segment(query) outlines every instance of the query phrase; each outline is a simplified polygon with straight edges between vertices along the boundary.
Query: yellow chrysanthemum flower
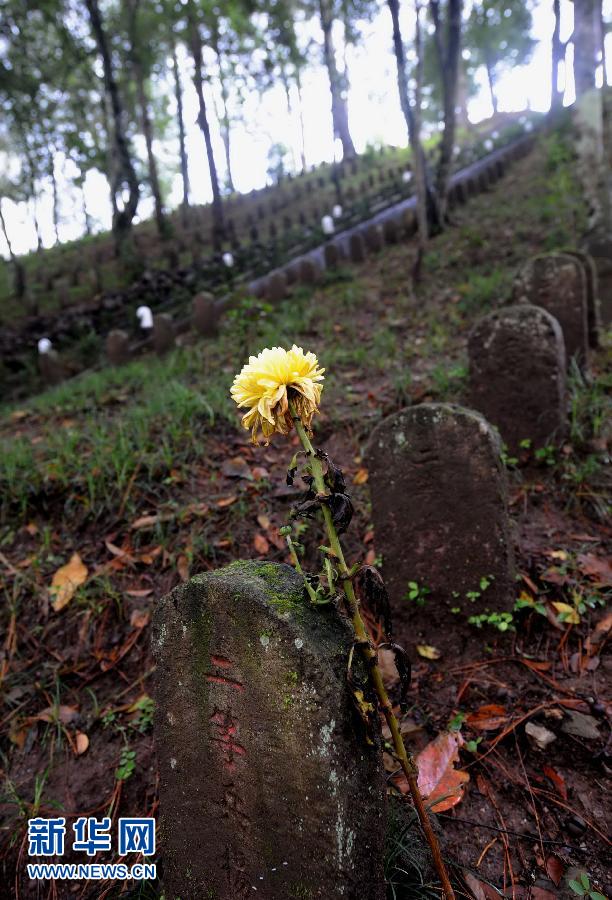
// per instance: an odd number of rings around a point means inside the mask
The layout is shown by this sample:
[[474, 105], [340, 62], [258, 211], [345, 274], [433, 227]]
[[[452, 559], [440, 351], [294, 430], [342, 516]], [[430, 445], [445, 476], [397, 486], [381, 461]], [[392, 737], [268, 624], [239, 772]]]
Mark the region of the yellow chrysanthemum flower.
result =
[[319, 368], [316, 356], [311, 352], [305, 353], [303, 349], [294, 345], [289, 351], [279, 347], [265, 349], [256, 356], [251, 356], [248, 363], [235, 378], [231, 390], [231, 396], [238, 406], [250, 408], [241, 421], [245, 429], [252, 429], [252, 442], [257, 444], [260, 429], [267, 443], [270, 436], [276, 432], [285, 435], [292, 429], [293, 422], [289, 407], [290, 398], [297, 415], [304, 426], [309, 429], [313, 415], [317, 412], [321, 394], [324, 369]]

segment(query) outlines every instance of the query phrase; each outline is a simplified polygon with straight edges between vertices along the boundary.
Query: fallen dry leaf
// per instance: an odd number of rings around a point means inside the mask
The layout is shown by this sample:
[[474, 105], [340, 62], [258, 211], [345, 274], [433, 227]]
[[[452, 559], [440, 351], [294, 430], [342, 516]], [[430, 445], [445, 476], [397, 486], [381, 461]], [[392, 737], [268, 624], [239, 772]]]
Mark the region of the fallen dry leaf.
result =
[[190, 576], [190, 570], [189, 561], [186, 555], [182, 554], [178, 557], [177, 564], [177, 570], [182, 581], [187, 582]]
[[544, 775], [552, 782], [560, 796], [565, 800], [567, 800], [567, 790], [564, 778], [554, 769], [546, 764], [542, 770]]
[[581, 620], [577, 609], [572, 605], [559, 601], [555, 601], [551, 604], [559, 615], [559, 620], [565, 624], [579, 624]]
[[499, 705], [491, 704], [489, 705], [484, 705], [474, 712], [469, 714], [466, 719], [466, 724], [476, 730], [488, 731], [496, 730], [504, 726], [508, 719], [505, 708]]
[[138, 530], [153, 527], [159, 523], [173, 520], [176, 517], [174, 513], [160, 513], [156, 514], [148, 515], [140, 517], [131, 524], [131, 530]]
[[260, 513], [257, 517], [257, 521], [261, 528], [266, 531], [270, 528], [271, 524], [271, 520], [268, 516]]
[[355, 474], [353, 478], [353, 484], [357, 485], [361, 485], [365, 484], [368, 480], [369, 476], [367, 469], [363, 468], [359, 468]]
[[395, 662], [395, 655], [393, 651], [387, 648], [377, 649], [378, 664], [382, 674], [384, 683], [388, 687], [392, 687], [400, 681]]
[[78, 553], [74, 553], [69, 562], [56, 571], [53, 577], [51, 586], [52, 604], [54, 611], [60, 611], [68, 604], [73, 597], [78, 587], [86, 581], [88, 574], [88, 570], [82, 561]]
[[603, 559], [590, 553], [578, 555], [577, 560], [580, 571], [600, 585], [605, 586], [612, 586], [612, 562], [608, 559]]
[[142, 629], [149, 623], [150, 619], [150, 612], [145, 610], [139, 610], [137, 609], [132, 611], [130, 618], [130, 624], [135, 628]]
[[85, 753], [89, 746], [89, 738], [85, 733], [81, 732], [76, 732], [75, 739], [76, 749], [77, 755], [81, 755]]
[[434, 660], [440, 659], [441, 655], [441, 651], [433, 646], [420, 644], [416, 645], [416, 649], [419, 655], [425, 659]]
[[78, 708], [65, 705], [61, 705], [56, 707], [52, 706], [46, 708], [34, 717], [34, 720], [49, 722], [53, 722], [58, 721], [65, 725], [69, 724], [78, 714]]
[[558, 887], [560, 884], [565, 870], [563, 864], [559, 858], [551, 854], [546, 860], [545, 867], [547, 873], [549, 877], [554, 883]]
[[548, 582], [558, 585], [564, 585], [570, 581], [570, 575], [563, 573], [558, 569], [553, 567], [545, 571], [541, 576], [542, 579]]
[[253, 480], [253, 476], [247, 463], [243, 457], [235, 457], [235, 458], [225, 460], [221, 467], [221, 471], [224, 476], [230, 478], [236, 478], [240, 479]]
[[235, 503], [237, 499], [237, 495], [231, 495], [226, 497], [221, 498], [217, 501], [216, 505], [221, 508], [225, 508]]
[[437, 813], [450, 809], [459, 803], [463, 797], [465, 784], [469, 781], [469, 774], [454, 767], [459, 758], [459, 748], [464, 741], [458, 732], [443, 732], [418, 755], [416, 760], [419, 768], [418, 785], [422, 796], [427, 799], [432, 811]]
[[161, 545], [158, 545], [150, 550], [142, 553], [138, 556], [138, 561], [147, 565], [151, 565], [154, 561], [160, 554], [162, 551]]
[[594, 652], [608, 635], [612, 627], [612, 611], [610, 611], [598, 622], [595, 628], [589, 637], [589, 650]]
[[255, 534], [253, 541], [254, 547], [256, 551], [259, 555], [266, 555], [269, 551], [269, 543], [266, 537], [259, 532]]

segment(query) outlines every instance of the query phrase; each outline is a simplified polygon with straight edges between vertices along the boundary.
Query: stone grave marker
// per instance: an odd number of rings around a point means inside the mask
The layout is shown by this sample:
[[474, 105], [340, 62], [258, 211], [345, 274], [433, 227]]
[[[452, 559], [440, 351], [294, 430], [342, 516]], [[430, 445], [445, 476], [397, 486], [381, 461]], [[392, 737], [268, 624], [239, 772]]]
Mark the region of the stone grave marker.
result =
[[366, 257], [366, 253], [365, 244], [362, 232], [353, 232], [349, 238], [349, 254], [350, 258], [353, 263], [361, 263], [365, 261]]
[[563, 252], [578, 259], [582, 265], [584, 271], [586, 282], [588, 341], [589, 347], [595, 349], [599, 346], [599, 336], [601, 328], [601, 314], [599, 292], [599, 282], [597, 269], [593, 257], [581, 251], [571, 250], [563, 250]]
[[382, 226], [384, 239], [387, 244], [396, 244], [399, 240], [399, 231], [397, 223], [394, 218], [386, 218]]
[[213, 337], [218, 334], [219, 314], [214, 296], [206, 292], [200, 292], [193, 297], [192, 304], [192, 324], [195, 330], [203, 337]]
[[106, 354], [109, 361], [112, 365], [121, 365], [127, 362], [130, 357], [129, 336], [123, 329], [113, 329], [108, 334], [106, 340]]
[[[165, 896], [227, 900], [299, 898], [384, 900], [385, 892], [382, 867], [385, 823], [385, 792], [378, 737], [369, 746], [352, 704], [346, 675], [351, 636], [341, 618], [318, 611], [305, 600], [302, 579], [290, 566], [249, 560], [194, 577], [161, 600], [155, 613], [152, 644], [156, 660], [156, 736], [160, 773], [160, 849], [164, 863]], [[353, 678], [366, 677], [358, 661]]]
[[176, 338], [174, 326], [171, 315], [164, 313], [154, 316], [152, 333], [153, 347], [156, 353], [160, 355], [166, 353], [174, 347]]
[[405, 209], [402, 213], [402, 224], [405, 234], [410, 237], [417, 233], [418, 229], [417, 217], [414, 209]]
[[552, 253], [534, 257], [525, 264], [516, 277], [513, 292], [515, 302], [526, 302], [544, 308], [559, 321], [564, 337], [567, 365], [574, 356], [580, 365], [585, 365], [588, 349], [588, 328], [586, 290], [586, 278], [581, 263], [576, 258], [564, 253]]
[[338, 245], [331, 242], [329, 242], [324, 245], [324, 255], [325, 267], [329, 269], [333, 269], [339, 264], [340, 258], [340, 251]]
[[590, 254], [594, 261], [597, 270], [599, 286], [599, 294], [601, 306], [601, 318], [604, 325], [609, 325], [612, 321], [612, 240], [605, 237], [593, 237], [586, 241], [583, 249]]
[[310, 257], [303, 257], [299, 263], [299, 281], [304, 284], [314, 284], [318, 281], [320, 272], [318, 267]]
[[[471, 634], [468, 617], [489, 612], [512, 611], [515, 597], [514, 560], [508, 513], [506, 473], [500, 457], [501, 446], [498, 434], [478, 412], [447, 404], [423, 404], [403, 410], [383, 420], [372, 433], [366, 452], [376, 547], [383, 556], [383, 576], [389, 592], [396, 641], [407, 648], [419, 644], [435, 646], [456, 626], [457, 638], [452, 650], [461, 653], [461, 635]], [[408, 599], [410, 581], [418, 586], [417, 599]]]
[[281, 270], [271, 273], [266, 282], [265, 295], [266, 299], [271, 303], [278, 303], [286, 298], [288, 286], [287, 275]]
[[48, 338], [41, 338], [38, 342], [38, 365], [39, 371], [45, 385], [55, 385], [60, 383], [66, 376], [65, 368], [59, 355]]
[[470, 379], [470, 404], [499, 429], [502, 438], [512, 454], [516, 454], [522, 440], [530, 439], [534, 447], [542, 447], [563, 437], [566, 424], [566, 365], [563, 335], [558, 321], [542, 308], [527, 304], [518, 304], [496, 310], [478, 321], [469, 335], [468, 344]]
[[383, 248], [383, 240], [381, 230], [379, 226], [373, 224], [364, 228], [364, 237], [368, 250], [375, 253], [380, 252]]

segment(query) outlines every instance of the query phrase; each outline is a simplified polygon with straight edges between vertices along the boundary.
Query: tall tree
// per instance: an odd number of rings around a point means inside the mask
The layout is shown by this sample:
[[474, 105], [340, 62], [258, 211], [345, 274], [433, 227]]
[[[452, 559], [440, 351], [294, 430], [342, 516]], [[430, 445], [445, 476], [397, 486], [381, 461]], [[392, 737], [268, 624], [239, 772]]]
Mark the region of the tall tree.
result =
[[461, 33], [461, 23], [463, 4], [462, 0], [447, 0], [446, 9], [446, 22], [442, 20], [439, 0], [430, 0], [429, 7], [435, 30], [434, 34], [443, 87], [444, 128], [441, 142], [437, 178], [437, 191], [438, 213], [441, 223], [446, 219], [448, 189], [455, 142], [456, 119]]
[[332, 0], [318, 0], [320, 22], [323, 33], [323, 57], [328, 76], [331, 94], [332, 114], [334, 137], [341, 141], [344, 158], [353, 158], [356, 153], [349, 127], [347, 95], [347, 85], [344, 77], [338, 69], [332, 31], [334, 20], [334, 10]]
[[188, 218], [190, 186], [188, 162], [186, 147], [186, 132], [184, 120], [183, 101], [183, 92], [177, 54], [176, 41], [172, 36], [171, 47], [175, 99], [177, 110], [177, 119], [179, 142], [180, 167], [183, 192], [181, 204], [181, 209], [183, 225], [187, 225]]
[[416, 188], [419, 250], [414, 272], [415, 281], [420, 278], [422, 262], [429, 234], [430, 222], [435, 217], [434, 212], [436, 206], [434, 192], [429, 180], [428, 171], [421, 140], [421, 94], [423, 63], [423, 55], [421, 21], [422, 4], [417, 0], [416, 6], [415, 37], [415, 46], [417, 62], [414, 103], [409, 96], [405, 49], [400, 24], [400, 13], [399, 0], [386, 0], [392, 17], [393, 43], [397, 74], [397, 80], [400, 104], [406, 123], [413, 160], [413, 165]]
[[147, 92], [147, 83], [155, 58], [155, 50], [160, 51], [156, 33], [159, 28], [159, 17], [156, 10], [148, 8], [142, 11], [141, 0], [127, 0], [126, 5], [130, 68], [133, 76], [142, 133], [145, 139], [148, 168], [148, 179], [154, 202], [154, 213], [158, 234], [162, 237], [168, 237], [169, 227], [165, 216], [157, 162], [153, 146], [153, 124]]
[[130, 152], [128, 139], [124, 129], [124, 109], [112, 62], [110, 44], [103, 23], [97, 0], [85, 0], [85, 5], [88, 12], [91, 27], [102, 62], [104, 83], [112, 114], [114, 146], [116, 151], [118, 166], [116, 181], [113, 185], [113, 192], [116, 197], [123, 185], [127, 186], [128, 196], [123, 208], [115, 207], [113, 219], [113, 229], [117, 242], [119, 251], [123, 252], [126, 239], [129, 235], [138, 204], [140, 192], [140, 187]]
[[557, 109], [562, 105], [563, 97], [563, 92], [560, 88], [559, 70], [561, 62], [565, 59], [565, 47], [560, 38], [561, 19], [560, 0], [553, 0], [554, 26], [551, 51], [551, 110]]
[[600, 35], [601, 19], [598, 0], [574, 0], [574, 29], [572, 37], [574, 48], [574, 73], [576, 96], [579, 97], [596, 86], [597, 57], [601, 47], [601, 39]]
[[13, 200], [17, 202], [24, 198], [19, 196], [15, 187], [5, 177], [0, 180], [0, 226], [9, 254], [10, 263], [13, 270], [13, 280], [15, 296], [20, 300], [24, 299], [27, 290], [26, 275], [25, 268], [17, 255], [14, 251], [5, 219], [2, 205], [4, 200]]
[[223, 206], [217, 168], [214, 153], [207, 107], [204, 92], [204, 80], [205, 70], [203, 57], [202, 36], [200, 32], [201, 20], [199, 11], [194, 0], [186, 0], [187, 30], [187, 39], [194, 66], [193, 80], [198, 102], [198, 123], [204, 138], [213, 197], [212, 204], [213, 228], [213, 244], [216, 250], [220, 250], [224, 236], [225, 231]]

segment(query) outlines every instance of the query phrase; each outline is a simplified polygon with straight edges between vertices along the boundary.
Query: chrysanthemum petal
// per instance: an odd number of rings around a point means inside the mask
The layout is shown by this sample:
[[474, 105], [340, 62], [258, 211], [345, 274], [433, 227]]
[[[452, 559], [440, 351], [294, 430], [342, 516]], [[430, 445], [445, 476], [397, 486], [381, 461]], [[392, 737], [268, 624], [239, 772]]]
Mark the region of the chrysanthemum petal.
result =
[[315, 354], [306, 351], [294, 344], [289, 352], [280, 347], [266, 348], [257, 356], [249, 356], [249, 361], [235, 378], [230, 391], [232, 397], [238, 407], [250, 409], [242, 418], [243, 427], [252, 430], [252, 441], [257, 442], [260, 430], [266, 440], [274, 433], [287, 434], [294, 425], [289, 410], [289, 400], [293, 398], [296, 414], [308, 429], [313, 416], [318, 410], [325, 370], [319, 367]]

